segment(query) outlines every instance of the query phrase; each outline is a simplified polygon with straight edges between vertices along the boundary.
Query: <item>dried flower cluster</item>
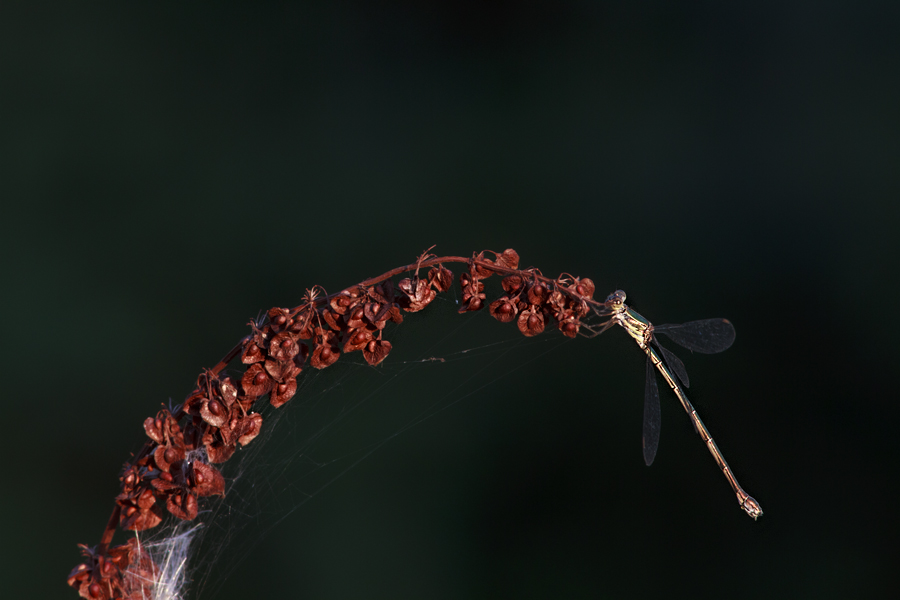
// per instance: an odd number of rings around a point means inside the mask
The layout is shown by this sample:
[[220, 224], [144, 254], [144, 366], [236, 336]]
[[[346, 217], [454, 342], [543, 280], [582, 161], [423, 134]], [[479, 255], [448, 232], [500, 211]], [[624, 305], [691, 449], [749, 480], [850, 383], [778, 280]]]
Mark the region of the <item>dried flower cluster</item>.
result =
[[145, 590], [147, 583], [155, 580], [158, 576], [159, 570], [147, 554], [140, 549], [136, 538], [130, 538], [127, 543], [101, 552], [83, 545], [79, 545], [82, 555], [86, 558], [86, 562], [77, 566], [68, 576], [68, 584], [78, 589], [80, 596], [84, 598], [114, 598], [143, 599], [147, 597]]
[[[383, 335], [388, 322], [402, 323], [402, 312], [418, 312], [452, 287], [453, 275], [442, 263], [462, 262], [468, 267], [460, 276], [462, 299], [460, 312], [481, 310], [487, 301], [482, 281], [495, 274], [502, 275], [504, 295], [489, 304], [490, 315], [502, 322], [514, 322], [525, 336], [536, 336], [552, 321], [565, 336], [575, 337], [592, 306], [593, 281], [569, 276], [548, 279], [535, 269], [518, 270], [519, 255], [510, 248], [489, 261], [482, 252], [470, 258], [438, 257], [425, 253], [415, 262], [331, 295], [320, 294], [319, 287], [308, 290], [303, 304], [293, 309], [272, 308], [260, 323], [250, 322], [252, 332], [215, 367], [201, 374], [191, 395], [173, 412], [163, 410], [143, 423], [149, 441], [133, 462], [125, 466], [114, 511], [100, 544], [94, 548], [80, 547], [87, 560], [72, 571], [67, 582], [88, 600], [136, 600], [145, 598], [147, 582], [154, 581], [157, 568], [131, 537], [124, 545], [109, 547], [117, 525], [126, 530], [143, 531], [161, 523], [165, 510], [182, 520], [192, 520], [198, 515], [198, 498], [224, 494], [224, 477], [214, 465], [228, 461], [239, 445], [246, 446], [261, 432], [263, 418], [251, 408], [263, 396], [277, 409], [297, 394], [297, 377], [307, 365], [320, 370], [334, 364], [342, 353], [361, 351], [368, 365], [379, 365], [393, 348]], [[221, 372], [237, 354], [246, 369], [241, 376], [225, 376]], [[394, 285], [391, 278], [407, 271], [413, 274]], [[420, 276], [421, 269], [429, 267], [427, 275]]]

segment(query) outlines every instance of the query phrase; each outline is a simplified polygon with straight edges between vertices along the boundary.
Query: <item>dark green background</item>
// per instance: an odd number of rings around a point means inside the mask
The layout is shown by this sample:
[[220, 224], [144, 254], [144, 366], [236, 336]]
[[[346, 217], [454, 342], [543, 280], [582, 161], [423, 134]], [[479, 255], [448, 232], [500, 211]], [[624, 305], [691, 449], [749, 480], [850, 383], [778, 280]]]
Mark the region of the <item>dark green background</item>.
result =
[[[335, 290], [409, 261], [430, 244], [446, 254], [515, 247], [526, 265], [593, 277], [600, 296], [623, 287], [638, 310], [657, 323], [726, 316], [737, 325], [737, 343], [724, 355], [686, 357], [697, 405], [741, 481], [767, 511], [756, 524], [744, 515], [672, 396], [664, 393], [662, 442], [656, 464], [647, 470], [640, 456], [643, 357], [621, 330], [568, 344], [473, 395], [393, 439], [297, 509], [242, 557], [214, 598], [330, 598], [872, 598], [896, 595], [897, 484], [896, 298], [900, 131], [897, 3], [642, 3], [625, 7], [594, 3], [419, 3], [415, 2], [253, 3], [190, 9], [157, 2], [75, 6], [26, 2], [0, 8], [0, 173], [5, 405], [1, 595], [10, 598], [75, 598], [64, 577], [79, 560], [75, 543], [96, 544], [116, 494], [118, 468], [142, 442], [141, 421], [170, 398], [181, 401], [201, 368], [214, 364], [246, 331], [246, 321], [271, 305], [295, 305], [312, 283]], [[409, 403], [402, 413], [366, 412], [382, 442], [417, 412]], [[396, 378], [398, 398], [428, 401], [434, 389], [416, 379]], [[486, 338], [516, 339], [484, 318]], [[270, 514], [282, 515], [300, 501], [283, 498]]]

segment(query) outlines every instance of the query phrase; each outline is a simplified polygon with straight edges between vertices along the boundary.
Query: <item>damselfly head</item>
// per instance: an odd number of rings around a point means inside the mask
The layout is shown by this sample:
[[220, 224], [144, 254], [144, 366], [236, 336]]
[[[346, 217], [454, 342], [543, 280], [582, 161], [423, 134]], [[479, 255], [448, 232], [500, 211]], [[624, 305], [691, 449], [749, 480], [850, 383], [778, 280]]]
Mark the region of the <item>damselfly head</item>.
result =
[[606, 304], [611, 308], [621, 308], [624, 304], [626, 297], [626, 293], [621, 290], [617, 290], [609, 295], [606, 300]]

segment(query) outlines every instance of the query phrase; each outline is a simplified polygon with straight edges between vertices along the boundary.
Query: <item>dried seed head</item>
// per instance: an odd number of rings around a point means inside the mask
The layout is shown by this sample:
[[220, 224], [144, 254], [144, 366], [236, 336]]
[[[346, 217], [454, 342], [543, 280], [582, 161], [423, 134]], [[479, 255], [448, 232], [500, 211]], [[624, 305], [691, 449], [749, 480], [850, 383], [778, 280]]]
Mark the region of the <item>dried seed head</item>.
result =
[[140, 482], [142, 479], [140, 471], [135, 465], [127, 465], [120, 479], [122, 486], [122, 492], [126, 494], [131, 493]]
[[577, 336], [580, 326], [580, 321], [573, 316], [572, 316], [558, 322], [558, 327], [561, 332], [568, 337], [573, 338]]
[[180, 491], [169, 495], [166, 501], [166, 506], [169, 512], [175, 516], [183, 520], [193, 520], [198, 515], [198, 505], [196, 496], [186, 491]]
[[519, 313], [517, 324], [518, 328], [525, 336], [530, 337], [540, 334], [544, 329], [545, 323], [543, 314], [532, 306]]
[[584, 298], [591, 299], [595, 290], [595, 284], [590, 278], [583, 278], [581, 279], [576, 279], [574, 286], [574, 291]]
[[200, 497], [215, 495], [224, 495], [224, 479], [219, 470], [208, 464], [198, 461], [193, 461], [190, 466], [190, 472], [188, 476], [188, 483], [192, 484], [190, 487], [191, 492]]
[[522, 289], [524, 285], [523, 278], [519, 275], [510, 275], [503, 278], [501, 284], [503, 289], [511, 296], [517, 295]]
[[446, 292], [452, 287], [453, 279], [453, 275], [451, 271], [442, 265], [439, 265], [429, 270], [428, 279], [432, 286], [439, 292]]
[[207, 423], [215, 427], [222, 427], [227, 422], [229, 414], [229, 410], [220, 402], [216, 400], [206, 400], [201, 404], [200, 411], [201, 418]]
[[460, 313], [472, 311], [477, 311], [482, 309], [485, 298], [485, 294], [477, 294], [479, 295], [474, 295], [467, 298], [462, 302], [461, 307], [458, 311]]
[[499, 321], [505, 323], [514, 320], [518, 312], [518, 310], [514, 302], [507, 296], [503, 296], [490, 304], [489, 307], [490, 314]]
[[500, 254], [496, 256], [495, 263], [499, 266], [509, 269], [514, 270], [518, 268], [519, 256], [514, 249], [508, 248]]
[[159, 469], [164, 474], [169, 472], [171, 465], [183, 459], [185, 455], [183, 447], [161, 445], [156, 448], [153, 455], [155, 463]]
[[144, 585], [130, 577], [122, 578], [124, 572], [138, 572], [145, 582], [155, 580], [158, 569], [146, 555], [138, 551], [134, 537], [127, 544], [110, 548], [106, 553], [80, 544], [81, 554], [87, 559], [85, 563], [78, 565], [69, 575], [67, 583], [78, 590], [80, 596], [89, 600], [136, 600], [143, 597]]
[[324, 344], [316, 347], [312, 355], [311, 364], [315, 369], [323, 369], [335, 363], [338, 359], [340, 355], [340, 351], [328, 344]]
[[552, 312], [557, 313], [566, 309], [570, 298], [558, 290], [550, 290], [546, 303], [551, 311]]
[[323, 330], [322, 328], [317, 328], [316, 333], [316, 337], [317, 343], [309, 363], [315, 368], [322, 369], [334, 364], [338, 359], [340, 355], [340, 351], [337, 344], [336, 334], [332, 331]]
[[347, 322], [348, 327], [352, 329], [357, 329], [365, 326], [365, 311], [363, 307], [357, 305], [350, 314], [350, 316]]
[[490, 264], [494, 262], [484, 257], [484, 252], [481, 252], [473, 256], [473, 262], [470, 263], [470, 270], [478, 279], [485, 279], [493, 275], [494, 271], [486, 267], [474, 263], [474, 261], [479, 261]]
[[387, 357], [392, 347], [391, 343], [389, 341], [379, 339], [370, 341], [363, 350], [363, 354], [365, 359], [369, 365], [373, 366], [377, 365]]
[[263, 351], [252, 338], [250, 338], [244, 342], [244, 347], [241, 358], [242, 363], [247, 364], [252, 364], [264, 360], [265, 356]]
[[151, 439], [157, 443], [164, 443], [164, 438], [162, 430], [162, 421], [159, 419], [155, 419], [149, 416], [144, 422], [144, 428], [146, 433]]
[[329, 310], [326, 309], [321, 312], [323, 318], [332, 330], [336, 331], [340, 331], [344, 329], [344, 326], [340, 318], [340, 315]]
[[204, 430], [207, 429], [207, 425], [200, 417], [199, 419], [195, 417], [185, 426], [184, 437], [185, 442], [184, 446], [186, 451], [192, 451], [197, 449], [204, 444], [202, 441]]
[[221, 463], [226, 462], [234, 453], [237, 447], [232, 443], [228, 443], [223, 440], [212, 439], [205, 446], [209, 463]]
[[[384, 322], [388, 317], [390, 313], [391, 306], [390, 304], [373, 301], [365, 304], [364, 309], [364, 314], [366, 322], [380, 328], [383, 328]], [[379, 322], [382, 325], [379, 327]]]
[[393, 282], [389, 279], [381, 283], [371, 287], [366, 290], [367, 294], [376, 301], [382, 304], [392, 304], [394, 297], [394, 293]]
[[475, 273], [471, 272], [469, 273], [462, 273], [460, 277], [460, 282], [462, 289], [462, 299], [461, 306], [458, 312], [461, 313], [469, 311], [476, 311], [481, 309], [486, 296], [483, 292], [484, 290], [484, 285]]
[[280, 383], [276, 385], [270, 394], [270, 403], [273, 407], [277, 408], [281, 406], [291, 399], [295, 395], [297, 388], [297, 383], [295, 378], [291, 378], [284, 383]]
[[537, 281], [528, 287], [527, 296], [530, 303], [534, 305], [541, 305], [548, 301], [549, 295], [549, 290], [546, 285], [539, 281]]
[[184, 442], [178, 422], [172, 416], [168, 410], [164, 409], [158, 413], [157, 418], [147, 418], [144, 422], [144, 428], [146, 433], [152, 440], [158, 444], [165, 444], [170, 440], [180, 444]]
[[247, 396], [258, 397], [263, 395], [271, 389], [272, 381], [270, 377], [261, 365], [257, 363], [250, 366], [242, 377], [241, 384], [243, 391]]
[[219, 388], [222, 400], [225, 404], [225, 405], [230, 407], [237, 399], [238, 395], [238, 391], [236, 386], [229, 376], [221, 381]]
[[266, 349], [268, 347], [269, 341], [274, 334], [270, 325], [268, 324], [261, 328], [258, 325], [255, 321], [251, 320], [249, 323], [251, 330], [250, 340], [262, 349]]
[[[227, 360], [201, 374], [194, 391], [172, 416], [167, 410], [145, 420], [144, 429], [151, 440], [121, 475], [122, 491], [116, 498], [122, 528], [139, 531], [156, 526], [162, 520], [162, 506], [181, 519], [194, 519], [198, 513], [198, 497], [224, 494], [224, 480], [220, 472], [207, 462], [187, 461], [188, 452], [204, 447], [209, 463], [222, 463], [233, 455], [238, 444], [247, 445], [261, 433], [262, 416], [250, 411], [256, 399], [269, 393], [269, 401], [277, 409], [297, 394], [297, 379], [307, 361], [318, 370], [334, 363], [343, 352], [361, 350], [369, 365], [379, 365], [391, 352], [391, 343], [381, 338], [387, 322], [402, 323], [401, 308], [409, 312], [419, 311], [452, 286], [453, 273], [437, 261], [467, 262], [468, 269], [459, 276], [462, 290], [461, 312], [479, 310], [487, 303], [483, 279], [502, 271], [505, 295], [490, 303], [490, 315], [502, 322], [514, 321], [525, 336], [539, 335], [551, 317], [565, 336], [576, 337], [581, 323], [579, 319], [589, 313], [595, 283], [565, 274], [550, 282], [537, 269], [518, 270], [519, 255], [510, 248], [488, 260], [484, 251], [467, 260], [456, 257], [439, 259], [425, 251], [416, 261], [414, 274], [399, 281], [396, 292], [391, 277], [407, 269], [402, 267], [371, 280], [381, 283], [352, 286], [330, 298], [319, 297], [327, 292], [318, 286], [306, 291], [303, 304], [293, 309], [275, 307], [268, 311], [266, 325], [251, 320], [251, 333], [229, 357], [240, 351], [240, 361], [248, 367], [239, 382], [218, 377]], [[84, 598], [135, 600], [142, 597], [145, 581], [154, 579], [158, 568], [131, 541], [102, 555], [86, 554], [90, 559], [73, 570], [68, 581]], [[419, 275], [427, 263], [433, 263], [426, 278]], [[312, 351], [298, 340], [314, 339]], [[124, 570], [130, 561], [138, 561], [135, 569]], [[107, 528], [104, 539], [112, 534]]]
[[379, 330], [373, 326], [366, 326], [350, 330], [346, 336], [346, 340], [343, 347], [343, 352], [350, 352], [363, 349], [374, 337], [374, 332]]
[[283, 332], [276, 335], [271, 341], [268, 352], [268, 356], [273, 359], [280, 361], [286, 361], [290, 360], [299, 353], [300, 349], [296, 339], [296, 334], [288, 332]]
[[300, 339], [310, 339], [314, 336], [315, 322], [315, 318], [316, 312], [312, 306], [306, 306], [294, 317], [294, 321], [288, 328], [292, 333], [296, 333]]
[[293, 360], [282, 361], [268, 360], [264, 364], [265, 371], [270, 375], [274, 383], [283, 383], [295, 377], [301, 370]]
[[262, 415], [255, 413], [251, 413], [241, 420], [239, 429], [240, 435], [237, 441], [243, 446], [245, 446], [258, 436], [261, 430], [262, 420], [263, 422]]
[[282, 332], [290, 326], [292, 322], [289, 309], [274, 307], [269, 310], [267, 314], [269, 321], [269, 325], [274, 333]]
[[399, 289], [403, 292], [403, 308], [409, 312], [416, 312], [421, 310], [427, 306], [436, 296], [436, 292], [431, 289], [428, 281], [419, 279], [417, 276], [412, 278], [406, 278], [400, 281], [398, 285]]
[[121, 494], [115, 499], [121, 508], [120, 526], [126, 530], [140, 531], [152, 528], [159, 524], [162, 520], [162, 509], [156, 502], [156, 496], [152, 488], [139, 488], [129, 495]]
[[358, 288], [351, 288], [340, 292], [340, 293], [330, 300], [329, 304], [334, 312], [341, 315], [344, 315], [354, 307], [359, 301], [360, 292]]

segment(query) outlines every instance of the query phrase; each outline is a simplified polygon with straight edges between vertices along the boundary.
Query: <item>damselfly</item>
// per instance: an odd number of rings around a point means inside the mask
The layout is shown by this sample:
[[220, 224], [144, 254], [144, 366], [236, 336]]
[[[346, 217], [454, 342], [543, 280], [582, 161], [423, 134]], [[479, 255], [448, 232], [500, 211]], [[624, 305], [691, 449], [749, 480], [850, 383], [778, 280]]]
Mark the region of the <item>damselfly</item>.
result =
[[754, 520], [763, 514], [760, 504], [740, 486], [718, 447], [684, 392], [684, 388], [689, 387], [689, 380], [685, 367], [680, 359], [661, 345], [655, 334], [662, 333], [684, 348], [701, 353], [719, 353], [730, 347], [735, 337], [734, 327], [727, 319], [710, 319], [690, 322], [678, 325], [666, 325], [654, 326], [645, 318], [625, 304], [626, 295], [624, 291], [618, 290], [608, 296], [604, 304], [598, 307], [597, 313], [611, 318], [604, 325], [595, 331], [595, 336], [616, 324], [625, 329], [647, 356], [643, 433], [643, 451], [645, 463], [649, 466], [653, 461], [659, 444], [660, 421], [659, 393], [653, 368], [658, 370], [680, 401], [691, 420], [695, 430], [701, 437], [734, 491], [741, 508]]

